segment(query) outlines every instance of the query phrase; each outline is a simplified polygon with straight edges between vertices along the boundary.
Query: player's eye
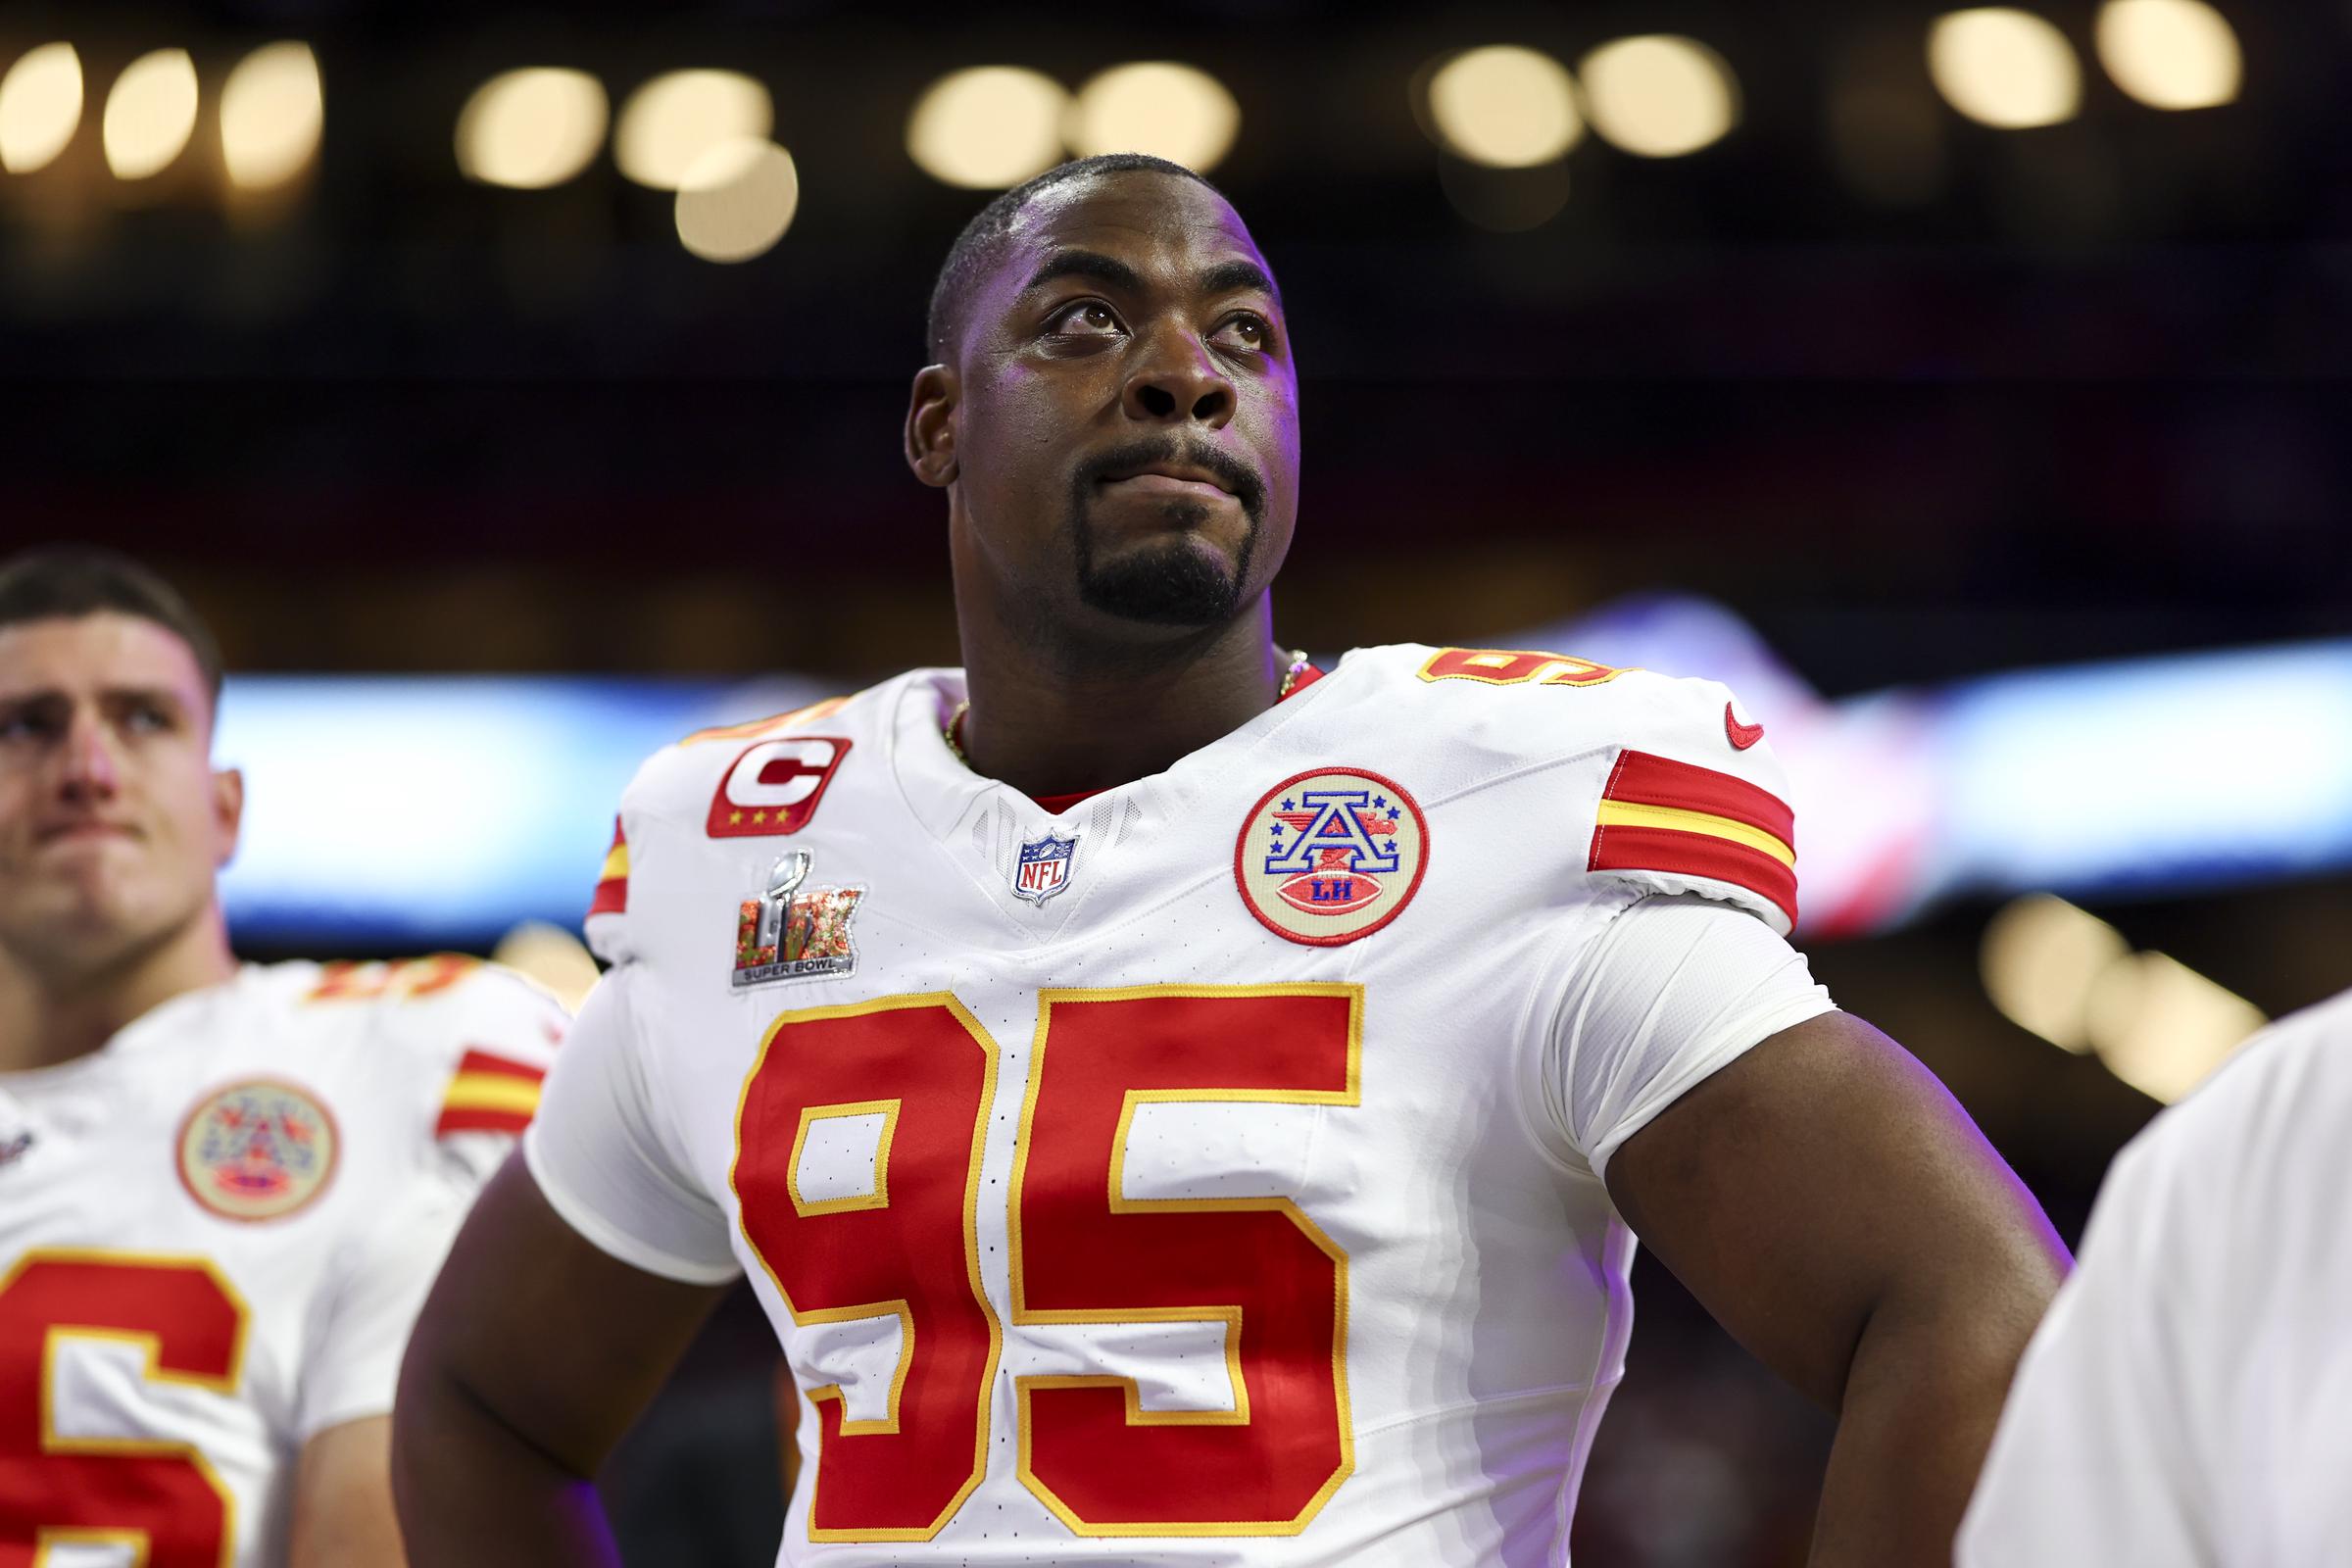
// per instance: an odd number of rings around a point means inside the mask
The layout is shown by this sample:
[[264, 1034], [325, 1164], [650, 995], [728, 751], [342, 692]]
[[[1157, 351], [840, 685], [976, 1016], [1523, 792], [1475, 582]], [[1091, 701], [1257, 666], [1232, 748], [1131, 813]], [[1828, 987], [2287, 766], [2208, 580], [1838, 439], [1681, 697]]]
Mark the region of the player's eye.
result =
[[0, 742], [18, 742], [52, 739], [61, 732], [61, 726], [55, 717], [36, 705], [0, 710]]
[[1229, 318], [1217, 328], [1211, 340], [1221, 345], [1261, 353], [1269, 351], [1274, 343], [1273, 328], [1263, 318], [1251, 312], [1242, 312]]
[[1110, 335], [1120, 330], [1120, 321], [1110, 307], [1099, 300], [1080, 300], [1058, 310], [1049, 320], [1049, 329], [1055, 334], [1078, 337]]
[[124, 716], [124, 727], [133, 734], [161, 733], [172, 728], [172, 716], [158, 704], [140, 703], [130, 707]]

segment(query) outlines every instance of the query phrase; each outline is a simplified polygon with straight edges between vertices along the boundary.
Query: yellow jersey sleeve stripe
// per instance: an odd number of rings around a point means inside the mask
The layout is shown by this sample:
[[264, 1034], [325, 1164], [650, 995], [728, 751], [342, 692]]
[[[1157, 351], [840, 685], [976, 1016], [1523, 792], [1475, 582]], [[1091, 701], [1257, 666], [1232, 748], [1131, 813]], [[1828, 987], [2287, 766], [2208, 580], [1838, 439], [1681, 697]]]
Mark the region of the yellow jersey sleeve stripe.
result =
[[1684, 808], [1639, 804], [1605, 799], [1599, 803], [1595, 820], [1598, 826], [1642, 827], [1698, 833], [1742, 845], [1788, 866], [1795, 865], [1795, 853], [1785, 841], [1765, 831], [1725, 816]]
[[528, 1116], [540, 1102], [541, 1088], [539, 1082], [505, 1075], [466, 1073], [453, 1079], [443, 1103], [444, 1110], [487, 1110], [514, 1112]]

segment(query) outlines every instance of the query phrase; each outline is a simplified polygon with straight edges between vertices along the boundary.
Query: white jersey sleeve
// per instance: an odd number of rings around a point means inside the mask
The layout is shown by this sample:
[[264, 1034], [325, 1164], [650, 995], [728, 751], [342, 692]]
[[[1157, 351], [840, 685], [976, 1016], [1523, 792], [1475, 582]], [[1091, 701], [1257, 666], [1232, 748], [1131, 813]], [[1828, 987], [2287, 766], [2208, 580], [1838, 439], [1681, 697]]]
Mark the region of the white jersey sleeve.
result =
[[2181, 1104], [2160, 1116], [2115, 1162], [2094, 1208], [2076, 1274], [2066, 1283], [2023, 1359], [1958, 1543], [1962, 1568], [2128, 1561], [2137, 1568], [2305, 1568], [2339, 1561], [2352, 1529], [2352, 1447], [2341, 1409], [2351, 1385], [2352, 1221], [2342, 1200], [2352, 1174], [2352, 993], [2273, 1026]]
[[1825, 988], [1813, 981], [1805, 957], [1751, 912], [1696, 895], [1651, 896], [1628, 904], [1587, 947], [1570, 972], [1546, 1045], [1542, 1098], [1553, 1130], [1600, 1177], [1617, 1149], [1690, 1088], [1770, 1035], [1835, 1008]]
[[723, 1283], [739, 1276], [725, 1211], [685, 1173], [691, 1168], [647, 1068], [633, 996], [640, 975], [637, 965], [624, 962], [606, 974], [582, 1008], [523, 1144], [528, 1169], [550, 1204], [574, 1229], [605, 1252], [645, 1271], [689, 1283]]

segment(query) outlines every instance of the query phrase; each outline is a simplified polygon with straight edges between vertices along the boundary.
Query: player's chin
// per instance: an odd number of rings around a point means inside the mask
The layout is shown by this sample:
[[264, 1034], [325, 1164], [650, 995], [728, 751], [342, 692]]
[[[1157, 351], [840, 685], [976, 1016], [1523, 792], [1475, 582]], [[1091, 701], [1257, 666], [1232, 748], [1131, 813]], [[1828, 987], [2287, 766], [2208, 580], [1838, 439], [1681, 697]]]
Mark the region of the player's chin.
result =
[[1207, 627], [1228, 621], [1241, 606], [1249, 552], [1246, 538], [1239, 550], [1230, 552], [1213, 539], [1189, 532], [1134, 544], [1119, 550], [1098, 554], [1088, 562], [1080, 582], [1081, 601], [1099, 612], [1131, 621], [1173, 627]]

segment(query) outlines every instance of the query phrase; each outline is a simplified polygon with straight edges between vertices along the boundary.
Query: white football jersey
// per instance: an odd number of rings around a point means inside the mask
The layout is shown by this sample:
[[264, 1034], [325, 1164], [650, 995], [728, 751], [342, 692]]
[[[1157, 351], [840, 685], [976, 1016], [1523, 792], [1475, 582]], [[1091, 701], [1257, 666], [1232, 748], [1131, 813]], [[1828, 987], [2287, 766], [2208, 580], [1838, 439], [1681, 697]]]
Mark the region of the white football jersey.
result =
[[[1428, 1564], [1562, 1562], [1578, 1474], [1626, 1348], [1632, 1242], [1599, 1178], [1612, 1152], [1676, 1097], [1761, 1039], [1831, 1006], [1782, 938], [1794, 914], [1793, 835], [1778, 765], [1723, 688], [1538, 653], [1370, 649], [1168, 770], [1054, 812], [962, 765], [940, 732], [963, 690], [959, 672], [925, 670], [782, 719], [695, 737], [653, 758], [628, 792], [589, 935], [614, 967], [586, 1005], [524, 1150], [550, 1203], [613, 1256], [681, 1280], [752, 1278], [803, 1394], [804, 1480], [788, 1518], [782, 1562]], [[1704, 894], [1678, 983], [1608, 984], [1603, 955], [1629, 906]], [[1708, 966], [1745, 938], [1764, 958], [1715, 977]]]
[[2275, 1024], [2119, 1154], [2097, 1200], [2079, 1262], [2025, 1353], [1961, 1535], [1958, 1561], [1967, 1568], [2113, 1563], [2141, 1568], [2325, 1568], [2352, 1554], [2352, 992]]
[[0, 1075], [0, 1564], [63, 1568], [260, 1568], [284, 1562], [295, 1458], [309, 1437], [343, 1422], [389, 1412], [406, 1336], [468, 1201], [527, 1120], [565, 1019], [558, 1004], [513, 973], [455, 956], [397, 963], [246, 966], [230, 981], [173, 999], [129, 1024], [97, 1053], [57, 1067]]

